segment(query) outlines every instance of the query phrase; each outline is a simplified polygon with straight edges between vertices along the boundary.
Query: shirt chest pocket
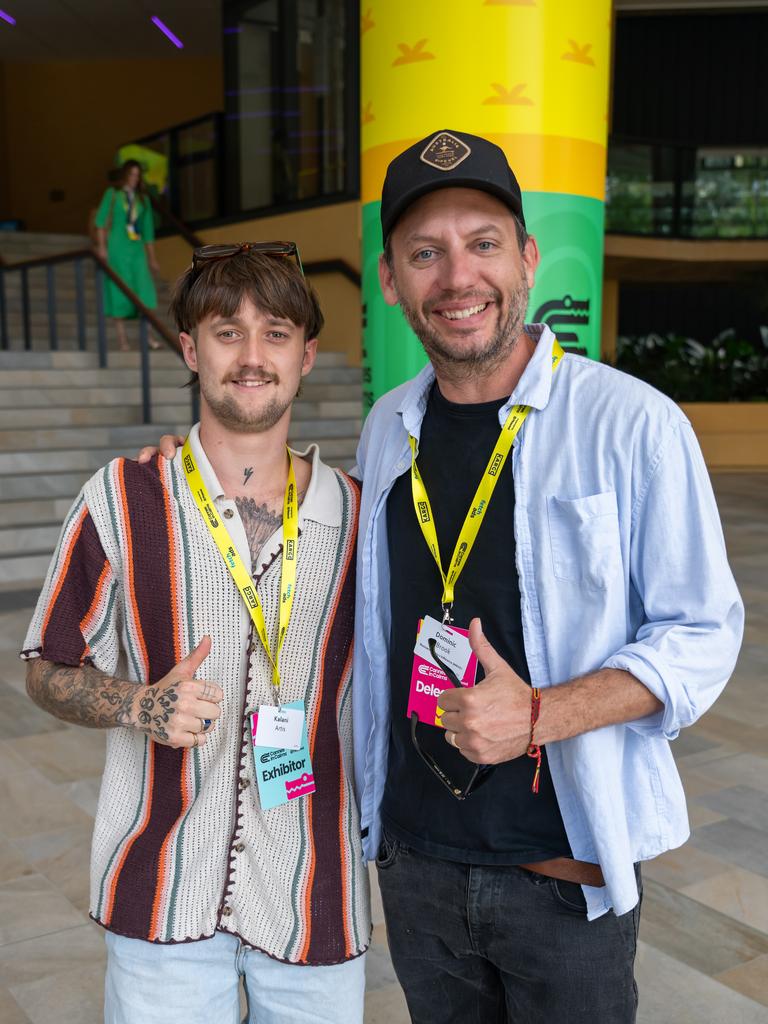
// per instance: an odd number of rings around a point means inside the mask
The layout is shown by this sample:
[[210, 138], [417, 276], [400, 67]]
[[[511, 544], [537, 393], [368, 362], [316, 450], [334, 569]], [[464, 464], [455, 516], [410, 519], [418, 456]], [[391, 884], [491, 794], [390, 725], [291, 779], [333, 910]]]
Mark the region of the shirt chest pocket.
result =
[[548, 521], [554, 574], [557, 579], [578, 583], [592, 589], [605, 589], [621, 565], [621, 553], [616, 492], [610, 491], [573, 499], [563, 499], [553, 496], [548, 497]]

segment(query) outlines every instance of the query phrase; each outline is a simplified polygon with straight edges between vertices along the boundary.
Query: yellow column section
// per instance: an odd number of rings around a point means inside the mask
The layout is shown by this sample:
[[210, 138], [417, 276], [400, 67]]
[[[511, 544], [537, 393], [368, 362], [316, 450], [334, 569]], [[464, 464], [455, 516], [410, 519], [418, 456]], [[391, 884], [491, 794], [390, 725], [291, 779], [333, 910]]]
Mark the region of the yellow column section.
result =
[[366, 368], [366, 404], [416, 371], [425, 361], [419, 345], [398, 312], [387, 308], [379, 294], [375, 265], [381, 248], [379, 217], [381, 189], [388, 163], [395, 155], [422, 138], [447, 128], [484, 136], [503, 148], [523, 190], [527, 227], [537, 237], [543, 258], [529, 308], [529, 319], [549, 322], [564, 345], [599, 357], [604, 195], [610, 55], [611, 0], [489, 0], [361, 0], [361, 185], [363, 213], [364, 364]]

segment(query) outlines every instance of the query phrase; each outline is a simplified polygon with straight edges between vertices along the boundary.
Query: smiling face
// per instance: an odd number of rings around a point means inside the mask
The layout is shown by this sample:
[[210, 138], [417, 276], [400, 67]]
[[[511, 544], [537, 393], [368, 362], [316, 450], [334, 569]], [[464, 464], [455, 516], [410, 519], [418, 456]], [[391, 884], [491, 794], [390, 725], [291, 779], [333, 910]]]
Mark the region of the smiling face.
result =
[[246, 297], [233, 316], [227, 317], [215, 313], [203, 318], [196, 328], [196, 339], [186, 332], [179, 334], [188, 368], [199, 374], [202, 412], [211, 414], [224, 428], [239, 433], [261, 433], [269, 430], [287, 416], [302, 379], [315, 363], [317, 339], [305, 339], [305, 329], [289, 320], [263, 311]]
[[386, 301], [392, 305], [399, 303], [410, 325], [437, 369], [462, 368], [490, 373], [506, 359], [523, 331], [529, 289], [533, 284], [539, 256], [535, 240], [529, 237], [521, 253], [513, 215], [501, 201], [486, 193], [466, 188], [444, 188], [431, 192], [408, 207], [391, 234], [391, 265], [382, 257], [380, 264], [381, 287]]

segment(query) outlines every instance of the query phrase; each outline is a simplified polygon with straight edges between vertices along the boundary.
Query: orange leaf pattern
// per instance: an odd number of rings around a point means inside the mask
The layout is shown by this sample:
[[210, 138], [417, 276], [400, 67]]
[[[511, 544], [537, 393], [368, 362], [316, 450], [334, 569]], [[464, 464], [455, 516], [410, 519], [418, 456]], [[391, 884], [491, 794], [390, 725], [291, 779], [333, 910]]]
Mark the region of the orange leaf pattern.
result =
[[392, 62], [392, 66], [398, 66], [422, 61], [435, 59], [435, 55], [424, 49], [428, 40], [426, 38], [418, 41], [412, 46], [405, 43], [399, 43], [398, 47], [402, 54]]
[[593, 66], [595, 63], [593, 58], [588, 54], [592, 47], [591, 43], [580, 44], [572, 39], [568, 39], [570, 50], [562, 55], [562, 59]]
[[518, 83], [513, 88], [508, 88], [501, 84], [497, 83], [491, 83], [492, 90], [495, 90], [496, 95], [491, 95], [483, 101], [483, 105], [520, 105], [533, 106], [533, 100], [523, 94], [526, 88], [526, 83]]

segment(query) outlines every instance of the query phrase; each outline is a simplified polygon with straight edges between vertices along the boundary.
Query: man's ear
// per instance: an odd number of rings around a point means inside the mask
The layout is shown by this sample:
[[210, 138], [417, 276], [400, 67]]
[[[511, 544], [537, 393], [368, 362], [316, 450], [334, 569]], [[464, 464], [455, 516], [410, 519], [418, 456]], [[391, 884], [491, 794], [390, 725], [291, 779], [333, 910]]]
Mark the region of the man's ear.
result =
[[304, 377], [310, 372], [316, 362], [318, 339], [316, 338], [305, 340], [304, 354], [301, 371], [301, 376]]
[[378, 267], [380, 284], [383, 296], [388, 305], [393, 306], [398, 305], [398, 299], [396, 290], [394, 284], [394, 275], [392, 270], [383, 253], [379, 256], [379, 265]]
[[186, 332], [180, 332], [179, 338], [182, 348], [183, 357], [188, 368], [193, 372], [197, 372], [198, 368], [197, 360], [196, 343], [192, 335]]
[[522, 253], [522, 260], [529, 289], [534, 286], [536, 271], [540, 262], [540, 254], [536, 240], [534, 236], [528, 236], [525, 246]]

